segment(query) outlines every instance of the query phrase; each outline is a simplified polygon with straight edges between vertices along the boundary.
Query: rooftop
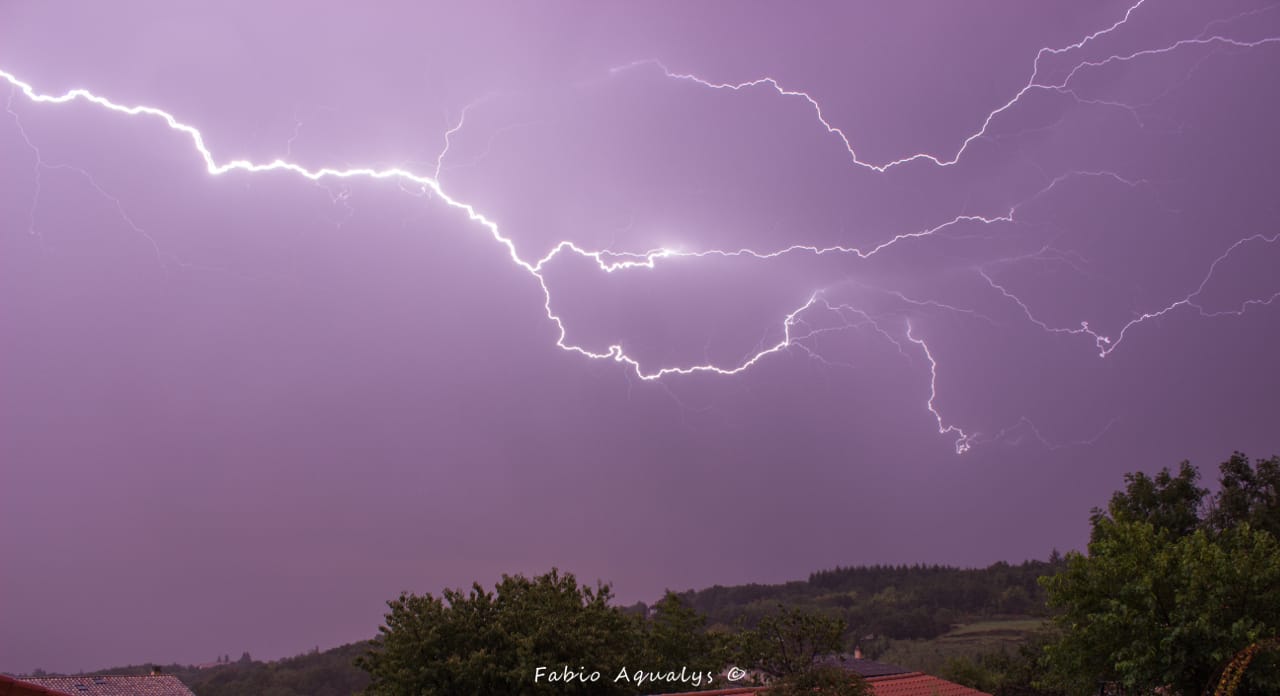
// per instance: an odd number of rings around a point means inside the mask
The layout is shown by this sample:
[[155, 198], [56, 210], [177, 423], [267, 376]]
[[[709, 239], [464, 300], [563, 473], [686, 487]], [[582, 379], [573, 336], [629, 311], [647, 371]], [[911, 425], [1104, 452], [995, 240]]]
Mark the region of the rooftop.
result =
[[20, 679], [25, 683], [40, 686], [53, 691], [74, 696], [195, 696], [179, 679], [172, 675], [112, 675], [110, 676], [77, 676], [31, 677]]
[[918, 672], [903, 673], [871, 678], [866, 681], [873, 687], [874, 696], [989, 696], [983, 692], [930, 675]]
[[[875, 676], [863, 675], [867, 682], [871, 687], [873, 696], [990, 696], [983, 692], [919, 672], [907, 672], [895, 667], [867, 660], [860, 660], [874, 666], [899, 670], [897, 672]], [[668, 696], [753, 696], [764, 692], [767, 688], [763, 686], [744, 686], [711, 691], [691, 692], [680, 694], [669, 694]], [[847, 659], [844, 664], [855, 672], [859, 666], [871, 670], [875, 669], [866, 665], [850, 665]]]

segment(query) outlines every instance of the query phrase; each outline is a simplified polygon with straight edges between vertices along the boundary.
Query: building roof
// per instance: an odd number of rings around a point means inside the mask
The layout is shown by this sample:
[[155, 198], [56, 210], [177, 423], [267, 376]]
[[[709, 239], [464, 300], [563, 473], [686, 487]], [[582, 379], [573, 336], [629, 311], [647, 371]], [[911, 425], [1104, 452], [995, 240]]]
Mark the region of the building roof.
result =
[[930, 675], [918, 672], [906, 673], [867, 678], [867, 682], [872, 686], [875, 696], [990, 696], [983, 692]]
[[[875, 676], [864, 676], [874, 696], [990, 696], [985, 693], [923, 673], [900, 671], [900, 672]], [[764, 693], [768, 687], [762, 686], [745, 686], [708, 691], [671, 694], [667, 696], [754, 696]], [[887, 668], [900, 669], [866, 660], [860, 661]]]
[[179, 679], [172, 675], [111, 675], [109, 676], [70, 676], [21, 678], [22, 682], [44, 687], [60, 694], [68, 694], [72, 696], [195, 696]]
[[41, 696], [45, 695], [66, 696], [64, 692], [53, 690], [39, 685], [26, 682], [0, 673], [0, 696]]
[[767, 687], [757, 686], [745, 686], [743, 687], [734, 687], [722, 689], [674, 693], [666, 694], [665, 696], [751, 696], [762, 691]]

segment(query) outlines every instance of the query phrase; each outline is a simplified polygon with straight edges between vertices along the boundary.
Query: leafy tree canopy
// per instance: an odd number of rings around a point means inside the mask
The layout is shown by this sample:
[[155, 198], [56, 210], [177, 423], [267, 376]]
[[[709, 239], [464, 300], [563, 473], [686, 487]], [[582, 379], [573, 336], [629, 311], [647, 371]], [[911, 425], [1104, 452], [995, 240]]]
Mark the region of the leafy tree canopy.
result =
[[768, 696], [796, 696], [816, 693], [834, 696], [860, 696], [871, 693], [865, 681], [840, 665], [838, 658], [843, 651], [846, 623], [838, 618], [806, 610], [778, 605], [777, 610], [761, 619], [755, 628], [741, 632], [737, 637], [735, 661], [740, 667], [747, 667], [770, 677]]
[[[381, 696], [428, 696], [432, 694], [627, 694], [684, 691], [706, 688], [731, 663], [768, 676], [776, 694], [811, 693], [818, 687], [835, 696], [857, 696], [866, 693], [864, 682], [829, 659], [843, 650], [846, 626], [842, 620], [809, 611], [782, 608], [762, 618], [755, 627], [732, 634], [706, 630], [706, 619], [671, 591], [644, 614], [610, 605], [612, 595], [607, 584], [591, 588], [579, 585], [572, 575], [554, 571], [538, 577], [506, 576], [490, 592], [476, 584], [469, 592], [448, 589], [438, 596], [405, 593], [391, 602], [379, 635], [356, 663], [371, 676], [366, 694]], [[637, 669], [651, 676], [638, 684]]]
[[[1106, 512], [1094, 511], [1088, 554], [1068, 553], [1066, 571], [1044, 580], [1050, 604], [1063, 612], [1056, 618], [1063, 636], [1046, 649], [1045, 657], [1057, 683], [1074, 693], [1095, 693], [1098, 680], [1114, 681], [1131, 693], [1146, 693], [1162, 688], [1168, 693], [1192, 696], [1204, 692], [1235, 653], [1260, 640], [1280, 635], [1280, 543], [1270, 529], [1275, 522], [1276, 459], [1259, 461], [1255, 470], [1242, 453], [1221, 465], [1221, 488], [1207, 506], [1203, 504], [1207, 491], [1198, 487], [1199, 472], [1185, 461], [1175, 476], [1167, 468], [1152, 478], [1141, 474], [1126, 475], [1126, 490], [1115, 493]], [[1261, 658], [1244, 680], [1241, 693], [1280, 693], [1280, 666], [1269, 656]]]
[[[573, 575], [554, 570], [536, 578], [504, 575], [491, 593], [476, 583], [469, 592], [445, 590], [440, 597], [406, 593], [387, 603], [390, 610], [370, 650], [356, 662], [373, 678], [366, 693], [382, 696], [424, 696], [434, 694], [602, 694], [627, 692], [612, 681], [616, 673], [636, 651], [640, 637], [637, 618], [609, 605], [612, 595], [609, 585], [601, 584], [594, 588], [579, 585]], [[586, 681], [594, 671], [600, 674], [594, 681]], [[552, 674], [565, 678], [552, 681]]]
[[[729, 661], [727, 634], [707, 632], [707, 619], [689, 606], [678, 594], [669, 591], [653, 606], [651, 619], [642, 623], [642, 647], [641, 659], [632, 662], [650, 669], [675, 670], [686, 668], [692, 672], [719, 674]], [[659, 682], [645, 690], [649, 693], [691, 691], [689, 682]]]
[[1198, 486], [1200, 471], [1187, 461], [1183, 461], [1176, 476], [1166, 467], [1152, 477], [1142, 472], [1125, 473], [1126, 490], [1114, 492], [1106, 511], [1095, 508], [1091, 517], [1095, 538], [1101, 522], [1108, 520], [1120, 522], [1143, 521], [1150, 523], [1156, 530], [1176, 537], [1188, 534], [1200, 525], [1200, 508], [1208, 491]]
[[1253, 528], [1267, 531], [1276, 538], [1280, 538], [1280, 455], [1267, 459], [1257, 459], [1251, 467], [1246, 455], [1236, 451], [1228, 461], [1220, 465], [1221, 479], [1221, 489], [1215, 497], [1205, 520], [1206, 524], [1215, 531], [1223, 531], [1246, 522]]
[[776, 612], [762, 618], [755, 629], [742, 632], [738, 637], [737, 660], [740, 666], [747, 666], [775, 678], [789, 677], [809, 670], [824, 657], [842, 652], [844, 632], [847, 626], [840, 619], [799, 609], [779, 605]]

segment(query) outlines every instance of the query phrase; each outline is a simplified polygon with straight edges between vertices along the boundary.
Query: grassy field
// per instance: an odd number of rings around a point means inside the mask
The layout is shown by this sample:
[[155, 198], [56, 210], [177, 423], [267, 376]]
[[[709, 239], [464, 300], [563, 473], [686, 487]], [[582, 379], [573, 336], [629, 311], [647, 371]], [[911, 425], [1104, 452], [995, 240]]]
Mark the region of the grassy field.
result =
[[893, 641], [886, 652], [878, 657], [879, 661], [915, 670], [936, 674], [949, 659], [955, 657], [970, 657], [985, 653], [1016, 650], [1029, 634], [1045, 624], [1045, 619], [1025, 618], [994, 620], [958, 625], [949, 632], [935, 639]]
[[1026, 618], [1022, 619], [992, 620], [959, 625], [939, 639], [963, 639], [967, 637], [982, 636], [994, 636], [1013, 635], [1022, 636], [1045, 625], [1045, 620], [1036, 618]]

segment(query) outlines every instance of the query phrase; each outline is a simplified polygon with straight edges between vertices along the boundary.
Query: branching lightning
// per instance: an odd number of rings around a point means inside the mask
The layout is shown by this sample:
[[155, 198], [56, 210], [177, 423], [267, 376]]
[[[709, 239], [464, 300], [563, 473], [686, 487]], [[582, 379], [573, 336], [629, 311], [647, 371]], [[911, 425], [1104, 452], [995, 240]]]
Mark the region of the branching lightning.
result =
[[724, 367], [712, 364], [665, 367], [646, 372], [637, 359], [626, 353], [621, 345], [612, 345], [602, 353], [568, 342], [565, 322], [553, 311], [551, 293], [542, 274], [543, 267], [562, 252], [570, 252], [593, 260], [606, 272], [639, 267], [653, 268], [654, 259], [672, 254], [662, 250], [649, 253], [643, 261], [605, 262], [611, 252], [587, 250], [570, 241], [561, 242], [547, 255], [532, 264], [519, 256], [513, 241], [502, 232], [497, 224], [470, 204], [450, 196], [441, 186], [438, 179], [397, 167], [382, 169], [363, 167], [345, 169], [329, 168], [312, 169], [279, 158], [267, 163], [257, 163], [241, 158], [220, 164], [205, 143], [204, 137], [198, 129], [182, 122], [168, 112], [155, 107], [122, 105], [82, 88], [72, 89], [60, 95], [48, 95], [37, 92], [33, 86], [6, 71], [0, 70], [0, 76], [33, 103], [61, 104], [82, 100], [114, 112], [132, 116], [145, 116], [160, 119], [171, 129], [186, 136], [204, 163], [207, 172], [215, 177], [234, 172], [258, 173], [286, 171], [310, 180], [363, 178], [412, 182], [426, 192], [432, 193], [450, 207], [462, 211], [468, 219], [484, 228], [496, 242], [505, 247], [512, 262], [535, 278], [542, 290], [546, 315], [558, 329], [557, 347], [593, 359], [610, 359], [629, 366], [641, 380], [656, 380], [669, 375], [687, 375], [703, 373], [733, 375], [741, 373], [768, 356], [791, 346], [791, 328], [796, 316], [810, 307], [816, 299], [816, 295], [787, 315], [783, 322], [783, 337], [776, 343], [759, 351], [736, 366]]
[[1131, 328], [1146, 321], [1159, 318], [1183, 307], [1195, 309], [1202, 317], [1241, 316], [1250, 306], [1267, 306], [1280, 297], [1280, 290], [1268, 297], [1245, 300], [1237, 309], [1210, 311], [1203, 307], [1197, 300], [1214, 276], [1215, 269], [1238, 249], [1248, 244], [1273, 244], [1280, 240], [1280, 234], [1271, 235], [1255, 234], [1235, 242], [1214, 259], [1196, 287], [1187, 295], [1155, 310], [1143, 312], [1123, 325], [1113, 339], [1092, 329], [1087, 321], [1082, 321], [1077, 328], [1052, 326], [1034, 315], [1028, 305], [1002, 285], [993, 280], [985, 269], [978, 269], [978, 273], [992, 288], [1017, 305], [1029, 321], [1047, 332], [1074, 335], [1084, 335], [1090, 337], [1098, 350], [1099, 357], [1105, 357], [1117, 349]]
[[[34, 104], [64, 104], [81, 100], [120, 115], [156, 119], [188, 140], [209, 174], [287, 172], [313, 182], [358, 179], [387, 180], [420, 195], [432, 195], [488, 233], [505, 250], [511, 262], [532, 277], [542, 292], [545, 316], [557, 329], [556, 347], [593, 360], [610, 360], [624, 365], [641, 380], [654, 381], [673, 376], [703, 374], [726, 376], [741, 374], [772, 355], [795, 348], [832, 365], [805, 342], [824, 332], [869, 326], [910, 360], [913, 353], [923, 357], [929, 366], [929, 392], [925, 407], [935, 420], [939, 434], [956, 436], [955, 451], [963, 454], [979, 441], [979, 435], [947, 421], [937, 407], [939, 362], [918, 329], [907, 319], [902, 333], [886, 328], [881, 320], [851, 305], [830, 303], [818, 289], [781, 319], [781, 335], [733, 364], [703, 364], [645, 367], [619, 343], [599, 351], [569, 341], [565, 320], [556, 313], [545, 272], [549, 264], [566, 253], [590, 260], [604, 273], [656, 268], [664, 260], [745, 257], [766, 261], [793, 254], [844, 255], [863, 261], [896, 245], [939, 235], [956, 226], [1013, 224], [1020, 208], [1073, 177], [1104, 177], [1133, 188], [1148, 183], [1107, 171], [1075, 171], [1057, 176], [1027, 200], [994, 214], [961, 214], [924, 229], [901, 232], [871, 246], [796, 244], [768, 251], [745, 248], [686, 250], [658, 248], [640, 252], [585, 248], [570, 240], [559, 241], [539, 259], [526, 259], [519, 254], [512, 238], [474, 205], [449, 194], [440, 181], [454, 136], [464, 128], [471, 103], [443, 135], [443, 143], [430, 174], [420, 174], [403, 167], [309, 168], [288, 159], [303, 126], [299, 120], [286, 146], [286, 156], [265, 163], [241, 159], [218, 162], [200, 130], [159, 107], [120, 104], [80, 87], [58, 95], [44, 94], [14, 75], [0, 69], [0, 77], [12, 87], [8, 110], [36, 158], [38, 199], [41, 171], [63, 167], [84, 175], [95, 189], [114, 203], [122, 218], [161, 254], [153, 239], [132, 221], [120, 200], [107, 194], [87, 172], [69, 165], [47, 164], [24, 130], [11, 101], [18, 92]], [[879, 163], [860, 159], [850, 137], [826, 117], [818, 100], [805, 91], [789, 89], [770, 76], [742, 82], [719, 82], [671, 70], [658, 60], [643, 60], [612, 69], [614, 75], [642, 67], [656, 67], [668, 78], [715, 90], [737, 92], [757, 88], [771, 89], [783, 98], [804, 100], [822, 128], [839, 142], [854, 165], [882, 175], [909, 162], [945, 168], [958, 163], [974, 143], [988, 136], [993, 122], [1034, 91], [1063, 93], [1079, 102], [1123, 107], [1138, 115], [1135, 106], [1081, 98], [1071, 84], [1081, 73], [1199, 46], [1253, 49], [1280, 44], [1280, 36], [1246, 41], [1208, 31], [1231, 20], [1214, 20], [1200, 35], [1158, 47], [1076, 62], [1057, 82], [1041, 79], [1044, 59], [1071, 54], [1124, 27], [1148, 0], [1137, 0], [1117, 21], [1066, 46], [1040, 48], [1035, 55], [1028, 80], [1004, 103], [991, 110], [949, 156], [920, 152]], [[1101, 358], [1116, 350], [1132, 327], [1187, 306], [1205, 316], [1240, 315], [1250, 308], [1270, 304], [1280, 298], [1280, 290], [1269, 297], [1246, 300], [1235, 310], [1209, 311], [1197, 302], [1220, 264], [1246, 244], [1276, 244], [1280, 236], [1256, 234], [1236, 241], [1210, 264], [1197, 288], [1163, 307], [1140, 313], [1111, 336], [1095, 330], [1083, 319], [1077, 328], [1054, 326], [1038, 318], [1032, 308], [983, 268], [975, 269], [993, 292], [1017, 306], [1029, 324], [1052, 334], [1083, 335], [1092, 340]], [[992, 319], [974, 310], [933, 299], [916, 299], [896, 291], [885, 291], [907, 305], [952, 311], [993, 323]], [[841, 316], [845, 325], [832, 329], [810, 329], [803, 317], [813, 309]], [[992, 439], [1021, 427], [1048, 445], [1034, 424], [1024, 418]], [[1057, 260], [1075, 264], [1070, 254], [1046, 247], [1038, 254], [1056, 254]]]

